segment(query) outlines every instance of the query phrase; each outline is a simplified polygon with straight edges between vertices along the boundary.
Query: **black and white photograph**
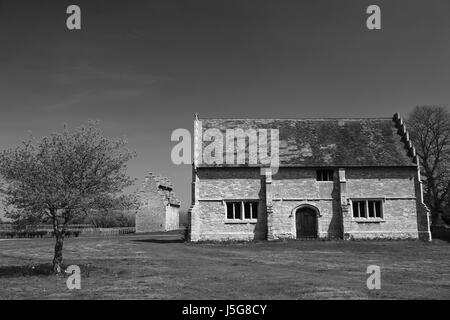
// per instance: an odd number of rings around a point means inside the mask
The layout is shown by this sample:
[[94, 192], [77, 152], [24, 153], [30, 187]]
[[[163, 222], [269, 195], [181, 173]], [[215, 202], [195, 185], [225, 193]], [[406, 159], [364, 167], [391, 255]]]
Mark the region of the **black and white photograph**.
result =
[[276, 317], [283, 300], [298, 312], [307, 301], [353, 300], [450, 300], [450, 1], [446, 0], [108, 0], [0, 0], [0, 307], [11, 300], [141, 300], [156, 308], [164, 303], [165, 313], [175, 319]]

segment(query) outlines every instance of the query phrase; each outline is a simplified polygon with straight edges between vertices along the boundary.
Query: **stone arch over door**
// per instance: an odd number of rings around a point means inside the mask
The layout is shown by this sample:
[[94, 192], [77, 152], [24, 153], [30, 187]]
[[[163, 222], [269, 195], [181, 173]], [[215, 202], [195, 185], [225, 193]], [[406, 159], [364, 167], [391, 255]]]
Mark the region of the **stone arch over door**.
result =
[[303, 204], [296, 207], [292, 212], [295, 217], [296, 239], [314, 238], [318, 238], [319, 231], [318, 228], [318, 218], [320, 215], [318, 208], [312, 205], [308, 204]]

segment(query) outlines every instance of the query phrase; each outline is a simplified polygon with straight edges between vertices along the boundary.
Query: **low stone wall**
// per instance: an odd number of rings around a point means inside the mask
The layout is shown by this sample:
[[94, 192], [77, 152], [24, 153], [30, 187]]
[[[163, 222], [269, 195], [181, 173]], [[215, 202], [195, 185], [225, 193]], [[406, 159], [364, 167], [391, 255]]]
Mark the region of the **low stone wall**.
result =
[[79, 231], [81, 231], [80, 236], [100, 235], [105, 236], [129, 234], [135, 233], [135, 227], [124, 227], [120, 228], [84, 228]]
[[[131, 234], [135, 233], [135, 227], [121, 227], [119, 228], [68, 228], [66, 232], [66, 237], [93, 236], [114, 236], [118, 235]], [[53, 230], [46, 228], [40, 228], [42, 229], [30, 230], [0, 230], [0, 239], [15, 238], [44, 238], [53, 237]]]

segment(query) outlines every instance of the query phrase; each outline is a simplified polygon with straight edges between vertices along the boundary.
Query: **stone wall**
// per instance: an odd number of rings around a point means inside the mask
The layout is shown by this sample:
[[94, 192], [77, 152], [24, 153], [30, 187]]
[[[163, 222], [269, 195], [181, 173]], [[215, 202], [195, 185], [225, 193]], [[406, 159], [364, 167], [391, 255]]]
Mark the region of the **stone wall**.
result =
[[147, 185], [141, 192], [141, 205], [136, 215], [136, 233], [162, 231], [164, 231], [165, 227], [165, 221], [166, 207], [163, 202], [159, 194], [155, 192], [153, 188]]
[[[316, 170], [311, 168], [282, 168], [269, 180], [263, 176], [258, 168], [201, 168], [194, 174], [195, 186], [194, 191], [197, 195], [191, 210], [191, 240], [220, 240], [237, 239], [241, 240], [295, 238], [296, 234], [295, 210], [306, 205], [317, 209], [317, 236], [321, 238], [370, 238], [414, 238], [429, 239], [428, 214], [421, 198], [420, 182], [416, 166], [395, 168], [335, 168], [333, 181], [316, 181]], [[226, 221], [225, 200], [259, 200], [259, 218], [257, 223], [231, 223]], [[358, 221], [352, 217], [351, 199], [374, 198], [383, 200], [383, 218], [376, 221]], [[267, 210], [266, 201], [270, 189], [271, 211]]]
[[[346, 196], [348, 203], [349, 209], [344, 220], [344, 237], [357, 239], [362, 238], [418, 238], [419, 234], [417, 210], [417, 201], [422, 201], [416, 197], [416, 176], [417, 172], [415, 167], [407, 167], [403, 168], [349, 168], [345, 169], [346, 182]], [[366, 198], [382, 199], [383, 215], [382, 219], [376, 219], [371, 221], [366, 219], [354, 219], [351, 204], [352, 200], [364, 199]]]
[[173, 187], [168, 178], [149, 173], [146, 177], [142, 185], [140, 192], [140, 208], [136, 216], [136, 233], [166, 231], [177, 229], [179, 228], [179, 210], [180, 204], [173, 192]]
[[311, 168], [282, 168], [272, 179], [273, 217], [273, 239], [296, 238], [296, 220], [295, 213], [296, 209], [302, 206], [311, 206], [318, 209], [319, 215], [317, 221], [318, 237], [337, 238], [341, 236], [341, 226], [338, 183], [336, 179], [336, 173], [333, 181], [316, 181], [316, 170]]
[[[196, 203], [195, 208], [191, 208], [191, 240], [241, 240], [264, 239], [266, 238], [265, 208], [262, 200], [264, 196], [261, 192], [261, 181], [262, 177], [258, 168], [215, 168], [211, 169], [202, 169], [197, 172], [197, 181], [196, 185], [198, 196]], [[253, 200], [258, 201], [258, 223], [240, 222], [226, 222], [226, 206], [224, 200]]]
[[180, 221], [179, 214], [179, 207], [172, 206], [168, 205], [167, 207], [166, 205], [165, 225], [165, 231], [174, 230], [179, 229], [179, 219]]

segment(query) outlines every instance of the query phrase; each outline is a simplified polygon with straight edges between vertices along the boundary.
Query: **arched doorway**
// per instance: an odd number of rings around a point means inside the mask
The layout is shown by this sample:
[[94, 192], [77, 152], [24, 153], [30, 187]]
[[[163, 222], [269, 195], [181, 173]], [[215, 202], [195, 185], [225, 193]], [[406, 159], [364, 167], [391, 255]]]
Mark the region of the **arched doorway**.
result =
[[317, 209], [316, 209], [311, 206], [302, 206], [297, 209], [295, 213], [296, 219], [296, 235], [297, 239], [308, 238], [317, 238], [317, 219], [318, 213]]

